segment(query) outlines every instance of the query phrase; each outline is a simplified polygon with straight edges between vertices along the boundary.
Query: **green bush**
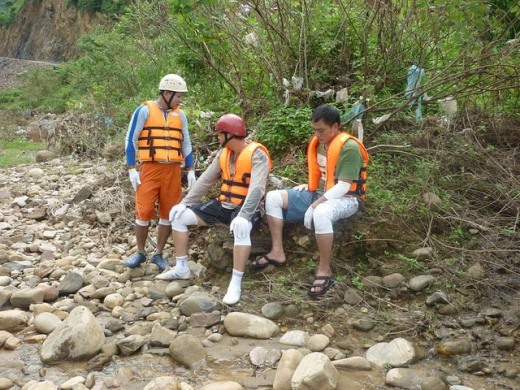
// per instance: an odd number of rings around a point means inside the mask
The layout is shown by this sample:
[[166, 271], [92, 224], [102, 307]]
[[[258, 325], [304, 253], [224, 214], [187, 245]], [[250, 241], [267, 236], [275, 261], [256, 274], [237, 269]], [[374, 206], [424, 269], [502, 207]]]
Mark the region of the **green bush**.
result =
[[312, 134], [312, 128], [310, 124], [310, 119], [313, 111], [308, 107], [295, 108], [293, 107], [284, 107], [273, 110], [266, 117], [261, 119], [256, 126], [257, 132], [257, 139], [267, 147], [274, 156], [279, 156], [284, 152], [290, 150], [294, 150], [300, 147], [304, 149]]

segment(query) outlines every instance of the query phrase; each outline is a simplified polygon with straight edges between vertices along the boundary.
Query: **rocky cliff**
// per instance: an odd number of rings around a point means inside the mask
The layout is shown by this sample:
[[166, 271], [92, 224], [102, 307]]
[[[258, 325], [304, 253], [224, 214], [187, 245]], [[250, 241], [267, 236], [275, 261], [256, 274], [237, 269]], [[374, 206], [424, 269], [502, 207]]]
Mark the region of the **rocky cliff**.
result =
[[13, 24], [6, 29], [0, 29], [0, 56], [24, 59], [45, 61], [60, 62], [75, 58], [80, 54], [75, 43], [83, 33], [91, 31], [97, 25], [104, 22], [104, 18], [99, 15], [80, 11], [73, 7], [68, 7], [66, 0], [31, 0], [26, 3]]

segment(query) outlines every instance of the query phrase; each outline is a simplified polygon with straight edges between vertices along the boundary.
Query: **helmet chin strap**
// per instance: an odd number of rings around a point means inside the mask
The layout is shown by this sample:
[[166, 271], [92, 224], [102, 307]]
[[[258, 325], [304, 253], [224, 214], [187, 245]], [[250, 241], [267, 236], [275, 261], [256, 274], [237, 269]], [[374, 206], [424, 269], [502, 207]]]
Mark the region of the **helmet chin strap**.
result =
[[234, 135], [230, 134], [226, 132], [224, 132], [224, 141], [222, 145], [223, 149], [225, 147], [230, 140], [234, 138]]
[[173, 92], [170, 98], [168, 99], [170, 100], [166, 100], [165, 96], [164, 95], [164, 91], [161, 91], [161, 96], [163, 99], [167, 104], [168, 108], [172, 109], [171, 104], [171, 100], [172, 102], [174, 95], [175, 97], [175, 92], [171, 91]]

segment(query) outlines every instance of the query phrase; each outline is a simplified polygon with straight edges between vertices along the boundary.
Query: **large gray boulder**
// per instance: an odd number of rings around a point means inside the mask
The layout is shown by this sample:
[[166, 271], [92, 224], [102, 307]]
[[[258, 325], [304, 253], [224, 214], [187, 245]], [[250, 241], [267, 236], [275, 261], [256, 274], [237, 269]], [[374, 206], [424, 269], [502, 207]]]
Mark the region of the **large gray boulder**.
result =
[[40, 353], [42, 362], [46, 363], [60, 361], [66, 359], [71, 359], [76, 360], [87, 359], [97, 354], [104, 343], [105, 339], [104, 333], [102, 328], [92, 313], [85, 306], [78, 306], [71, 311], [69, 315], [47, 338], [42, 345]]

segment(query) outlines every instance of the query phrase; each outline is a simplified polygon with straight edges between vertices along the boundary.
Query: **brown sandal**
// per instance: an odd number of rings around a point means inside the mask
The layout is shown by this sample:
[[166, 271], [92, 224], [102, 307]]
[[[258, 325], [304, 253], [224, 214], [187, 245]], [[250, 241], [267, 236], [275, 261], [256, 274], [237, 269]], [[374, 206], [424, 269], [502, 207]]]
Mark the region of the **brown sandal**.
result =
[[[316, 276], [314, 282], [309, 288], [308, 293], [311, 298], [319, 297], [327, 294], [331, 287], [335, 284], [335, 280], [333, 275], [328, 276]], [[315, 283], [321, 280], [325, 281], [322, 283]]]
[[[279, 262], [274, 260], [270, 258], [266, 255], [264, 255], [256, 258], [251, 264], [251, 269], [256, 270], [264, 269], [270, 265], [274, 265], [276, 267], [281, 267], [285, 265], [285, 262]], [[262, 263], [258, 262], [262, 259], [266, 259], [266, 263]]]

